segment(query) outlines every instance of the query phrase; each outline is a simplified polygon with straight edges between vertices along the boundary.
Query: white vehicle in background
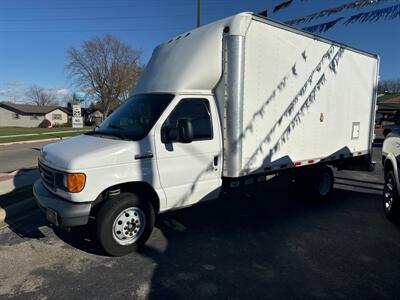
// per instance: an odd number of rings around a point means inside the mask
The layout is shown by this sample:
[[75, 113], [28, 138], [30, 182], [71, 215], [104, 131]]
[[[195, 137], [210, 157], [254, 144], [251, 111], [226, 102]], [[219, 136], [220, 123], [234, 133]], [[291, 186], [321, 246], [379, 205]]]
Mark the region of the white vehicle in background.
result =
[[374, 124], [378, 63], [377, 56], [289, 27], [251, 13], [241, 13], [180, 35], [158, 46], [155, 50], [131, 97], [92, 132], [44, 147], [39, 159], [41, 178], [34, 186], [34, 194], [38, 204], [45, 212], [49, 221], [62, 227], [68, 227], [88, 224], [89, 217], [94, 218], [99, 242], [106, 252], [112, 255], [123, 255], [145, 243], [152, 231], [156, 214], [215, 198], [241, 186], [255, 183], [269, 174], [289, 172], [299, 176], [315, 197], [327, 198], [332, 190], [333, 176], [329, 165], [344, 168], [370, 167]]
[[383, 205], [384, 210], [385, 214], [390, 221], [400, 223], [400, 188], [399, 175], [400, 147], [400, 135], [397, 133], [390, 133], [384, 141], [382, 148], [382, 162], [384, 169], [384, 180]]

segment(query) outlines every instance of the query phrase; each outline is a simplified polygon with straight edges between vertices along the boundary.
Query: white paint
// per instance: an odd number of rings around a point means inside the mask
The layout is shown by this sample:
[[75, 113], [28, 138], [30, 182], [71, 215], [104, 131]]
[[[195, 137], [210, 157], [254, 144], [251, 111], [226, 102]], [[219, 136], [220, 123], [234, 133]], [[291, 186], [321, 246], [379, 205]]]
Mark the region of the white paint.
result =
[[80, 117], [74, 116], [72, 118], [72, 127], [75, 128], [83, 128], [83, 117], [79, 116]]
[[[328, 157], [338, 151], [353, 152], [369, 150], [369, 140], [371, 129], [374, 123], [370, 113], [374, 110], [374, 89], [377, 76], [377, 59], [345, 48], [340, 56], [340, 47], [261, 22], [253, 21], [250, 26], [246, 38], [244, 81], [244, 91], [242, 157], [242, 175], [261, 171], [266, 167], [272, 167], [311, 159]], [[354, 121], [359, 123], [358, 139], [352, 139], [352, 127]], [[334, 71], [329, 67], [336, 54], [337, 64]], [[325, 80], [319, 88], [315, 88], [318, 81], [324, 76]], [[315, 90], [315, 100], [311, 102], [309, 96]], [[329, 50], [332, 50], [330, 56], [322, 59]], [[304, 94], [299, 96], [299, 91], [304, 87]]]
[[189, 98], [196, 98], [196, 96], [184, 96], [177, 96], [161, 117], [155, 128], [155, 148], [157, 156], [156, 161], [161, 185], [166, 195], [168, 208], [175, 208], [190, 205], [202, 200], [217, 198], [221, 181], [222, 162], [220, 157], [218, 166], [213, 166], [214, 156], [218, 156], [222, 147], [218, 117], [218, 113], [213, 98], [209, 96], [200, 97], [209, 100], [211, 112], [211, 116], [213, 119], [213, 133], [214, 137], [212, 140], [194, 141], [188, 144], [178, 143], [168, 145], [161, 143], [161, 128], [164, 122], [176, 106], [182, 99]]
[[[245, 36], [244, 102], [243, 113], [241, 175], [260, 172], [267, 166], [328, 156], [339, 150], [362, 151], [369, 149], [369, 134], [373, 122], [371, 115], [374, 99], [373, 91], [376, 78], [377, 62], [375, 57], [345, 49], [334, 73], [329, 67], [330, 62], [340, 49], [337, 45], [332, 46], [330, 58], [320, 61], [332, 45], [324, 41], [320, 41], [310, 36], [283, 29], [273, 22], [265, 22], [245, 13], [221, 20], [192, 31], [157, 47], [134, 93], [169, 92], [176, 95], [147, 136], [139, 142], [83, 135], [45, 146], [39, 161], [61, 172], [81, 172], [86, 174], [86, 185], [82, 192], [73, 194], [59, 190], [55, 192], [61, 197], [71, 201], [82, 202], [94, 201], [101, 192], [111, 186], [128, 182], [145, 182], [152, 186], [160, 198], [161, 211], [182, 207], [217, 196], [220, 188], [223, 159], [222, 137], [224, 116], [219, 117], [217, 107], [223, 107], [222, 98], [216, 98], [214, 91], [222, 76], [222, 48], [223, 28], [230, 26], [229, 34]], [[163, 123], [179, 102], [183, 98], [204, 98], [209, 99], [214, 133], [213, 140], [196, 141], [189, 144], [175, 143], [166, 145], [161, 142], [161, 130]], [[301, 108], [323, 74], [326, 80], [315, 93], [315, 101], [300, 114]], [[353, 121], [360, 122], [359, 139], [351, 139]], [[142, 155], [149, 152], [153, 154], [152, 158], [135, 160], [135, 155]], [[307, 86], [295, 102], [291, 103], [306, 82]], [[218, 155], [218, 166], [213, 167], [213, 158]], [[286, 136], [287, 127], [294, 125]], [[225, 118], [237, 118], [237, 115], [229, 115]], [[284, 77], [286, 82], [277, 88]], [[293, 118], [299, 113], [299, 120]]]
[[201, 27], [190, 32], [184, 33], [156, 47], [149, 62], [134, 91], [134, 94], [153, 92], [190, 93], [194, 94], [203, 93], [210, 93], [212, 89], [216, 86], [221, 76], [222, 70], [222, 37], [224, 28], [230, 26], [230, 34], [238, 34], [243, 35], [251, 19], [251, 14], [242, 13], [237, 15], [220, 20]]

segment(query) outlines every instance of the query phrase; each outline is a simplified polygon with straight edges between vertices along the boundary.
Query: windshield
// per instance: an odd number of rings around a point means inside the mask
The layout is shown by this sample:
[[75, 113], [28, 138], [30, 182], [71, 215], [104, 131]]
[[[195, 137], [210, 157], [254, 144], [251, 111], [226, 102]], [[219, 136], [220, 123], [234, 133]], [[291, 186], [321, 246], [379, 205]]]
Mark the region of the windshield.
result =
[[136, 140], [143, 139], [149, 132], [162, 113], [174, 97], [172, 94], [145, 94], [141, 95], [135, 95], [130, 98], [114, 112], [94, 130], [94, 134], [112, 135], [123, 139]]

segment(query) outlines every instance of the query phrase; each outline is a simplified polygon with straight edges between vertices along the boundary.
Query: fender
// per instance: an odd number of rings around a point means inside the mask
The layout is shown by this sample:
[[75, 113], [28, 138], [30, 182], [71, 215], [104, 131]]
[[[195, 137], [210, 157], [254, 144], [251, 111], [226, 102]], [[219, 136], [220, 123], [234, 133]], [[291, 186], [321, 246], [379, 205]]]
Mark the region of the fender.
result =
[[388, 163], [391, 163], [393, 167], [393, 171], [395, 176], [396, 184], [398, 193], [400, 194], [399, 177], [397, 163], [396, 157], [392, 154], [394, 153], [388, 153], [384, 162], [384, 169]]

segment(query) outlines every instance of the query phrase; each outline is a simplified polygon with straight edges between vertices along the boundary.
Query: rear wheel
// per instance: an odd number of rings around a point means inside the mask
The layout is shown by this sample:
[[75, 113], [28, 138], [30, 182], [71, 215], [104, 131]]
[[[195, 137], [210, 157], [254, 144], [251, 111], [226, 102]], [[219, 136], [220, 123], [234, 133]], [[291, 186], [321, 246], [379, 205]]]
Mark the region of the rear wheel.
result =
[[298, 186], [301, 192], [313, 200], [323, 201], [328, 199], [331, 195], [333, 189], [334, 179], [333, 173], [330, 167], [323, 165], [313, 168], [313, 170], [310, 166], [308, 170], [304, 169], [297, 177]]
[[384, 211], [386, 216], [390, 221], [398, 223], [400, 220], [400, 202], [395, 177], [393, 171], [389, 171], [385, 177], [385, 182], [383, 194], [383, 205]]
[[98, 241], [102, 247], [109, 255], [116, 256], [121, 256], [136, 250], [146, 242], [152, 231], [154, 224], [155, 215], [153, 207], [150, 203], [139, 198], [136, 194], [128, 193], [123, 193], [103, 203], [105, 204], [100, 208], [96, 217], [96, 228]]

